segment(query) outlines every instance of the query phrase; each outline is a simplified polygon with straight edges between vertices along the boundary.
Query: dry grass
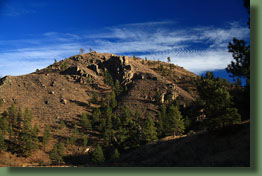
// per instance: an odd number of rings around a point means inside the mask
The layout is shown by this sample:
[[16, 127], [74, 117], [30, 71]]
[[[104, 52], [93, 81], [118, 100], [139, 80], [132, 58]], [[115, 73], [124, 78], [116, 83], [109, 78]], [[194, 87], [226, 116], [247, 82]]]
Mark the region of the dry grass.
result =
[[123, 166], [132, 167], [130, 166], [147, 167], [151, 166], [158, 167], [250, 167], [250, 132], [249, 123], [245, 123], [234, 126], [229, 129], [221, 129], [217, 131], [210, 133], [204, 132], [206, 133], [197, 134], [186, 137], [175, 139], [161, 141], [156, 144], [150, 144], [137, 149], [121, 156], [120, 160], [114, 163], [108, 165], [119, 166]]

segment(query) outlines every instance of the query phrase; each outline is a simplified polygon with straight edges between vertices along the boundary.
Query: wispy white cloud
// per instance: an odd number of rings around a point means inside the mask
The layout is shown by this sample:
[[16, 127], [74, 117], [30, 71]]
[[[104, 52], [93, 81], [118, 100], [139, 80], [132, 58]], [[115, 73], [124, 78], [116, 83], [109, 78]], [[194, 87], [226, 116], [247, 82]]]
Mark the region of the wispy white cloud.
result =
[[[174, 63], [184, 67], [187, 69], [196, 73], [200, 73], [209, 70], [223, 69], [229, 64], [232, 59], [231, 54], [227, 52], [227, 44], [235, 37], [245, 39], [249, 37], [249, 29], [237, 23], [229, 23], [222, 27], [202, 26], [189, 28], [181, 28], [177, 23], [170, 21], [158, 21], [154, 22], [135, 23], [110, 27], [108, 27], [98, 32], [88, 33], [61, 33], [52, 31], [42, 34], [41, 38], [15, 41], [0, 41], [0, 45], [4, 46], [3, 43], [8, 44], [5, 48], [9, 47], [14, 49], [0, 49], [0, 63], [1, 74], [13, 74], [13, 72], [2, 72], [3, 68], [7, 68], [11, 70], [16, 70], [16, 74], [26, 74], [29, 70], [33, 71], [37, 68], [42, 68], [53, 62], [54, 58], [61, 59], [73, 55], [78, 54], [80, 48], [91, 48], [100, 52], [106, 52], [124, 55], [131, 55], [135, 54], [140, 57], [146, 57], [149, 59], [156, 59], [165, 60], [169, 56], [172, 58]], [[24, 62], [31, 65], [27, 70], [17, 67], [17, 62]]]
[[40, 69], [45, 67], [53, 63], [54, 59], [59, 60], [77, 53], [79, 52], [79, 48], [82, 46], [76, 43], [72, 43], [70, 44], [63, 44], [55, 45], [44, 47], [39, 47], [23, 48], [14, 50], [10, 50], [6, 52], [0, 52], [0, 70], [1, 70], [0, 74], [1, 76], [8, 75], [18, 75], [30, 73], [36, 70], [36, 69]]
[[153, 58], [153, 60], [162, 60], [167, 61], [167, 57], [171, 57], [171, 62], [177, 65], [182, 66], [186, 69], [197, 74], [200, 74], [206, 71], [212, 71], [226, 68], [229, 63], [230, 63], [232, 59], [231, 54], [226, 51], [228, 50], [222, 49], [217, 49], [215, 50], [211, 49], [213, 50], [193, 51], [195, 50], [177, 51], [165, 52], [153, 54], [145, 55], [141, 55], [142, 58], [146, 57], [149, 58]]

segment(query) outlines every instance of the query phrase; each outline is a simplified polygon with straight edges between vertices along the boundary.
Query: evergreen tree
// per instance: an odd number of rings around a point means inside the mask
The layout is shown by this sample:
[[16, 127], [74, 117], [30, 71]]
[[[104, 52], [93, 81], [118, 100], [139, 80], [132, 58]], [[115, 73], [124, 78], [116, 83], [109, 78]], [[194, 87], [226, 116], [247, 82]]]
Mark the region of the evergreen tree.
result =
[[114, 114], [112, 116], [112, 125], [114, 130], [117, 130], [121, 125], [121, 121], [120, 117]]
[[75, 125], [72, 131], [72, 134], [70, 139], [70, 143], [73, 144], [75, 143], [78, 137], [79, 133], [77, 126]]
[[104, 163], [105, 159], [102, 148], [101, 148], [99, 144], [97, 144], [97, 145], [93, 152], [92, 151], [91, 160], [94, 164], [100, 164]]
[[1, 132], [0, 133], [0, 153], [6, 150], [6, 146], [4, 138]]
[[104, 76], [104, 82], [108, 85], [112, 87], [114, 87], [114, 84], [113, 79], [109, 72], [106, 70], [105, 69]]
[[117, 148], [115, 148], [110, 158], [112, 160], [110, 161], [115, 161], [119, 159], [120, 158], [120, 154]]
[[8, 120], [5, 118], [0, 118], [0, 128], [1, 130], [3, 135], [4, 135], [8, 132], [9, 124]]
[[138, 109], [136, 109], [136, 111], [134, 115], [134, 119], [137, 121], [139, 121], [141, 119], [142, 115], [140, 110]]
[[18, 129], [22, 129], [23, 115], [21, 109], [19, 109], [17, 113], [17, 127]]
[[244, 77], [248, 79], [249, 81], [250, 77], [250, 47], [245, 44], [247, 43], [243, 40], [239, 40], [235, 38], [233, 39], [233, 43], [230, 42], [228, 46], [228, 51], [231, 52], [233, 57], [234, 61], [231, 62], [226, 69], [226, 71], [232, 74], [232, 76], [237, 77]]
[[134, 122], [132, 118], [132, 115], [128, 107], [125, 107], [120, 117], [121, 123], [121, 124], [115, 132], [115, 136], [117, 144], [121, 149], [126, 149], [133, 148], [139, 146], [140, 141], [139, 130], [139, 125]]
[[[228, 51], [231, 52], [234, 60], [227, 66], [226, 71], [231, 74], [232, 77], [239, 78], [245, 78], [246, 80], [246, 86], [240, 89], [236, 89], [231, 92], [233, 92], [232, 97], [233, 95], [235, 105], [241, 115], [242, 120], [250, 119], [250, 45], [247, 44], [244, 40], [240, 40], [233, 37], [233, 41], [229, 43], [228, 47]], [[250, 0], [244, 0], [244, 5], [247, 9], [248, 10], [248, 14], [250, 15]], [[250, 29], [250, 16], [249, 17], [248, 22], [248, 26]]]
[[92, 114], [92, 123], [95, 124], [99, 123], [101, 115], [101, 113], [100, 109], [96, 108], [95, 108]]
[[50, 156], [50, 158], [53, 164], [60, 165], [64, 163], [63, 159], [64, 153], [65, 147], [64, 149], [64, 144], [61, 142], [59, 142], [55, 144], [52, 149], [49, 156]]
[[106, 126], [103, 139], [104, 139], [105, 143], [106, 147], [107, 146], [111, 145], [113, 140], [114, 134], [113, 128], [112, 125], [112, 119], [110, 115], [107, 119], [106, 124]]
[[160, 111], [158, 115], [159, 116], [158, 131], [158, 136], [161, 137], [165, 134], [165, 129], [167, 128], [166, 125], [168, 125], [167, 118], [167, 112], [166, 105], [164, 104], [162, 104], [160, 108]]
[[29, 109], [27, 107], [24, 113], [23, 128], [24, 132], [29, 131], [32, 129], [32, 115]]
[[16, 108], [14, 104], [12, 104], [11, 107], [8, 108], [8, 116], [13, 127], [14, 125], [14, 128], [17, 124], [17, 113]]
[[88, 143], [88, 139], [86, 135], [84, 135], [82, 139], [83, 139], [83, 147], [86, 147]]
[[86, 131], [87, 130], [92, 130], [92, 125], [89, 119], [88, 118], [87, 114], [85, 113], [84, 112], [81, 116], [80, 123], [81, 127]]
[[29, 131], [24, 132], [26, 133], [22, 133], [22, 138], [20, 142], [20, 147], [22, 154], [22, 155], [26, 157], [31, 156], [31, 153], [33, 149], [33, 142], [32, 137]]
[[115, 86], [114, 86], [117, 97], [118, 96], [123, 92], [123, 89], [119, 81], [120, 80], [116, 80], [115, 82]]
[[49, 125], [46, 125], [43, 135], [43, 147], [45, 147], [50, 139], [51, 139], [51, 131]]
[[99, 132], [104, 133], [106, 128], [106, 118], [102, 118], [101, 120], [100, 118], [100, 123], [97, 129]]
[[154, 124], [154, 122], [150, 114], [149, 114], [145, 120], [142, 126], [142, 141], [146, 143], [150, 142], [157, 139], [157, 135], [156, 128]]
[[167, 62], [171, 62], [171, 58], [169, 56], [167, 59]]
[[91, 103], [96, 104], [98, 104], [99, 100], [98, 102], [98, 96], [97, 92], [93, 92], [92, 95]]
[[37, 124], [35, 124], [32, 131], [32, 137], [33, 147], [31, 147], [35, 150], [38, 149], [39, 142], [38, 137], [39, 130]]
[[213, 74], [211, 72], [207, 72], [205, 76], [202, 76], [200, 80], [199, 79], [197, 87], [200, 97], [200, 99], [202, 103], [202, 107], [200, 106], [201, 109], [203, 109], [203, 113], [206, 117], [205, 121], [207, 128], [211, 130], [218, 127], [222, 127], [230, 125], [238, 122], [242, 119], [241, 118], [233, 104], [232, 98], [228, 90], [230, 88], [230, 84], [228, 83], [224, 80], [218, 78], [214, 78]]
[[184, 122], [181, 114], [179, 110], [176, 106], [172, 105], [168, 108], [168, 111], [166, 123], [167, 130], [166, 128], [166, 134], [170, 135], [171, 134], [175, 135], [179, 135], [183, 133], [185, 129], [184, 124]]
[[118, 106], [117, 105], [116, 95], [114, 91], [112, 91], [111, 94], [110, 99], [110, 103], [109, 103], [112, 109], [113, 109]]
[[162, 102], [162, 97], [160, 92], [158, 89], [155, 96], [156, 103], [160, 105], [162, 103], [161, 100]]

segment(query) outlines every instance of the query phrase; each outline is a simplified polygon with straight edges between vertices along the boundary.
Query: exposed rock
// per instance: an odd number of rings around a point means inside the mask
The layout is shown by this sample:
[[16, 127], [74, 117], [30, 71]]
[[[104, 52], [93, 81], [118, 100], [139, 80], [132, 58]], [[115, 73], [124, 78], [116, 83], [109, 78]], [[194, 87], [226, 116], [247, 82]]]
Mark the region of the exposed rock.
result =
[[63, 70], [62, 74], [77, 75], [82, 75], [86, 72], [83, 70], [79, 68], [81, 67], [76, 66], [72, 66], [70, 67], [64, 71]]
[[62, 98], [60, 100], [61, 103], [65, 104], [69, 103], [68, 102], [66, 99]]
[[90, 148], [86, 148], [84, 151], [84, 153], [88, 153], [90, 150]]
[[127, 56], [123, 56], [123, 60], [125, 65], [126, 65], [130, 62], [129, 61]]
[[54, 94], [56, 92], [52, 91], [49, 91], [49, 94]]
[[0, 99], [0, 104], [3, 103], [7, 102], [6, 101], [5, 99]]
[[83, 57], [79, 55], [75, 56], [69, 58], [76, 61], [77, 61], [81, 60]]
[[6, 76], [1, 79], [0, 80], [0, 85], [5, 84], [7, 83], [11, 85], [12, 82], [11, 77], [12, 76]]
[[93, 64], [86, 67], [88, 67], [88, 68], [94, 71], [97, 75], [101, 73], [100, 72], [99, 68], [97, 64]]
[[134, 75], [134, 72], [131, 65], [126, 65], [126, 63], [127, 59], [123, 59], [125, 58], [121, 56], [112, 55], [111, 58], [104, 62], [100, 64], [101, 66], [101, 68], [103, 68], [109, 72], [114, 79], [120, 80], [121, 83], [126, 84], [130, 83], [131, 82]]
[[55, 81], [52, 81], [50, 85], [50, 86], [54, 87], [55, 85]]
[[163, 103], [165, 102], [165, 94], [167, 93], [163, 93], [161, 94], [161, 98], [160, 102]]

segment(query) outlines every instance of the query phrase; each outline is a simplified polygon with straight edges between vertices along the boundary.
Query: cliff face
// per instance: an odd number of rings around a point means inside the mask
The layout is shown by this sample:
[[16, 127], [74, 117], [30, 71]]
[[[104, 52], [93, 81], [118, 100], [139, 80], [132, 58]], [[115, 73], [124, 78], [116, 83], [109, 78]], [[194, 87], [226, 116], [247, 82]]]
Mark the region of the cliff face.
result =
[[147, 61], [137, 58], [122, 56], [106, 53], [91, 52], [84, 54], [73, 56], [30, 74], [19, 76], [6, 76], [0, 80], [0, 98], [3, 103], [0, 108], [0, 112], [5, 111], [12, 103], [21, 109], [30, 108], [34, 118], [33, 122], [38, 124], [40, 131], [48, 124], [55, 127], [59, 121], [73, 122], [77, 120], [80, 114], [84, 112], [90, 113], [95, 105], [90, 102], [93, 92], [95, 92], [102, 97], [112, 91], [112, 87], [104, 82], [106, 72], [110, 73], [114, 83], [117, 79], [123, 88], [126, 88], [126, 93], [118, 97], [118, 106], [128, 106], [133, 111], [139, 108], [143, 115], [149, 112], [154, 116], [156, 115], [158, 106], [155, 98], [157, 90], [161, 95], [161, 102], [169, 95], [174, 99], [178, 100], [181, 105], [194, 100], [194, 87], [191, 81], [198, 76], [180, 67], [175, 65], [162, 62], [152, 61]]

